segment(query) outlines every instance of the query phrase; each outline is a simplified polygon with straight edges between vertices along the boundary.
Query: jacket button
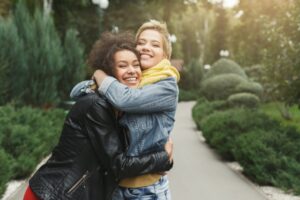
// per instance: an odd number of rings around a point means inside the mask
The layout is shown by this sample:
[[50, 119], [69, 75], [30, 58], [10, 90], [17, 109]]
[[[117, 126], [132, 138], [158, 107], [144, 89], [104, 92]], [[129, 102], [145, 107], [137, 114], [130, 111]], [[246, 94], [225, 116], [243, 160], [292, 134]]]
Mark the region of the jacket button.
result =
[[106, 171], [105, 170], [104, 175], [107, 175], [109, 173]]

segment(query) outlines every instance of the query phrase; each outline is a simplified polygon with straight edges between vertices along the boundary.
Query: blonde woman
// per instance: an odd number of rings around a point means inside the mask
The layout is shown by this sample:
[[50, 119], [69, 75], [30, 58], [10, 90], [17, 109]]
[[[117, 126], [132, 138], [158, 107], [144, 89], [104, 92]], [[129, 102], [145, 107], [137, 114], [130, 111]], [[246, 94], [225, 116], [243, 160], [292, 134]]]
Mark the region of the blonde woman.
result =
[[[178, 97], [178, 88], [177, 83], [180, 77], [176, 68], [172, 67], [169, 60], [171, 56], [172, 49], [166, 24], [154, 20], [150, 20], [142, 25], [139, 29], [136, 35], [137, 49], [140, 54], [140, 60], [142, 71], [142, 79], [137, 89], [130, 88], [118, 82], [115, 78], [108, 76], [101, 70], [97, 70], [94, 74], [94, 78], [98, 86], [98, 91], [105, 96], [112, 105], [123, 113], [119, 123], [128, 130], [129, 142], [129, 147], [127, 153], [128, 156], [136, 156], [145, 154], [163, 149], [164, 145], [168, 139], [174, 124], [174, 120]], [[153, 200], [151, 199], [167, 200], [171, 199], [167, 177], [166, 175], [155, 173], [120, 180], [119, 187], [114, 191], [113, 199], [117, 200], [126, 199]], [[79, 96], [87, 90], [85, 83], [81, 83], [75, 87], [71, 93], [73, 97]], [[128, 81], [136, 82], [136, 77], [131, 77]]]

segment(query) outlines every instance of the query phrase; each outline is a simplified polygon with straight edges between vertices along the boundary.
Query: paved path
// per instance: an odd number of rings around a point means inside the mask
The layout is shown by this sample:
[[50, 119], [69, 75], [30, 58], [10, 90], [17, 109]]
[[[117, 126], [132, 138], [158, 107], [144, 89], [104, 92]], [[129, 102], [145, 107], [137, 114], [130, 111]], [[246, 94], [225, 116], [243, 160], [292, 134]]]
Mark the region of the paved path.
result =
[[172, 200], [267, 200], [247, 179], [235, 172], [219, 159], [215, 153], [199, 138], [200, 134], [196, 131], [196, 127], [192, 119], [191, 110], [194, 104], [193, 102], [184, 102], [179, 104], [176, 116], [176, 120], [174, 130], [172, 133], [172, 137], [174, 141], [174, 167], [170, 173], [169, 171], [170, 186], [171, 188]]
[[[172, 132], [174, 143], [174, 154], [175, 164], [173, 169], [169, 174], [170, 184], [172, 196], [172, 200], [266, 200], [262, 194], [246, 179], [231, 169], [215, 155], [211, 149], [201, 140], [191, 116], [191, 110], [194, 103], [192, 102], [179, 103], [176, 117], [176, 121], [173, 133]], [[23, 187], [18, 188], [13, 195], [5, 200], [21, 200], [27, 183], [23, 183]]]

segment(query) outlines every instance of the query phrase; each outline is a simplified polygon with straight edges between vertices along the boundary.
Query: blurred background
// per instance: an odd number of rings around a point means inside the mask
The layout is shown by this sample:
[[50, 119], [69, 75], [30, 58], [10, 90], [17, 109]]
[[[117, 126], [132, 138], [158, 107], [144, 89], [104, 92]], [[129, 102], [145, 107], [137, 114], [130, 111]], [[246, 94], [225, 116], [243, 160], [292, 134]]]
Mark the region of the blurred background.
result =
[[7, 181], [14, 179], [22, 179], [28, 177], [42, 158], [49, 154], [57, 142], [63, 121], [70, 103], [69, 92], [76, 83], [90, 77], [90, 70], [84, 63], [92, 45], [102, 32], [107, 31], [115, 32], [129, 30], [134, 33], [142, 23], [150, 19], [165, 21], [169, 29], [173, 46], [172, 62], [181, 72], [180, 91], [180, 101], [197, 101], [193, 111], [193, 116], [198, 128], [202, 130], [208, 144], [215, 148], [225, 160], [236, 160], [243, 166], [245, 175], [255, 182], [262, 185], [272, 185], [300, 195], [300, 114], [299, 110], [300, 96], [300, 1], [296, 0], [127, 0], [0, 0], [0, 164], [0, 197], [5, 190]]

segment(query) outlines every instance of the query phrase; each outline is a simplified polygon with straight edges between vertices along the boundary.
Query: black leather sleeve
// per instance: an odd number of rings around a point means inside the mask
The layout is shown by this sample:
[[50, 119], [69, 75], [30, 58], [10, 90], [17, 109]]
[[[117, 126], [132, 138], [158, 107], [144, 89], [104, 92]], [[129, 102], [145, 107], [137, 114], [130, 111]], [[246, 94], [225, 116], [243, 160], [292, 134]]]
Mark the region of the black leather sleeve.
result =
[[164, 151], [156, 152], [152, 154], [145, 155], [136, 157], [132, 157], [126, 156], [123, 150], [122, 142], [119, 137], [117, 121], [116, 120], [113, 111], [104, 100], [100, 100], [95, 102], [86, 115], [85, 124], [86, 130], [88, 133], [92, 142], [92, 144], [97, 154], [102, 165], [109, 170], [111, 170], [115, 176], [116, 179], [121, 179], [127, 177], [131, 177], [149, 173], [158, 172], [162, 172], [171, 169], [172, 165], [169, 161], [168, 154]]

